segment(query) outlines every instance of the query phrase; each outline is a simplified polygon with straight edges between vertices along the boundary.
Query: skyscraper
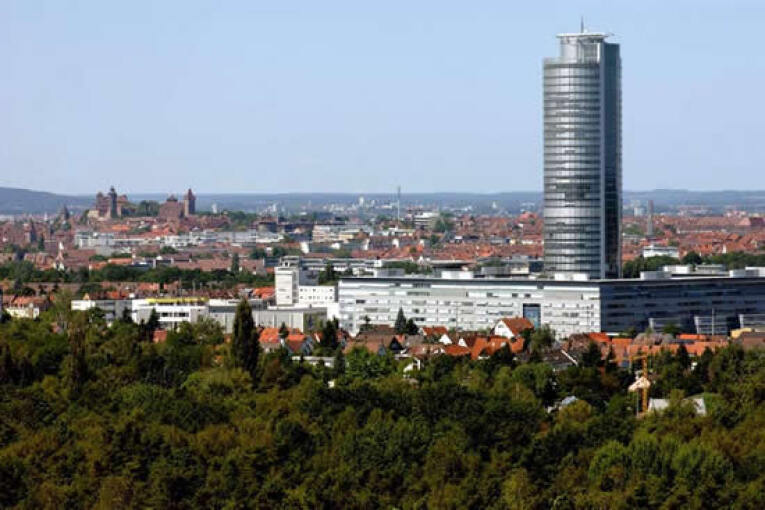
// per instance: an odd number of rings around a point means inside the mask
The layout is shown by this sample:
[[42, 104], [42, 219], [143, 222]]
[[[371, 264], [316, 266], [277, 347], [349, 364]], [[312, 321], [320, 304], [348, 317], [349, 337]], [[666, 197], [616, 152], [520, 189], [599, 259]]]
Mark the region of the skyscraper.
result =
[[618, 278], [621, 274], [621, 65], [619, 45], [606, 42], [607, 34], [582, 31], [581, 33], [559, 34], [560, 56], [544, 60], [544, 262], [547, 273], [586, 273], [591, 278]]

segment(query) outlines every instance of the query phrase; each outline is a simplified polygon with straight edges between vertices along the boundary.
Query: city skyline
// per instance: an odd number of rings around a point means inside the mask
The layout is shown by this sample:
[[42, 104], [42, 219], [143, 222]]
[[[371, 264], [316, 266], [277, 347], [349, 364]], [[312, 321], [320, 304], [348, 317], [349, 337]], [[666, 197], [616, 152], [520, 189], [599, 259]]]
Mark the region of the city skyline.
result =
[[[272, 7], [233, 2], [216, 8], [196, 2], [119, 6], [85, 2], [74, 6], [11, 1], [0, 7], [0, 24], [6, 43], [0, 47], [0, 55], [9, 65], [0, 93], [5, 122], [0, 128], [1, 185], [82, 195], [113, 184], [132, 193], [191, 187], [209, 192], [301, 192], [338, 190], [353, 193], [384, 192], [399, 185], [411, 192], [540, 190], [542, 186], [541, 60], [553, 47], [554, 33], [575, 30], [582, 14], [586, 23], [616, 33], [615, 42], [628, 42], [625, 94], [631, 105], [624, 112], [625, 189], [641, 190], [660, 188], [716, 189], [724, 173], [726, 188], [765, 188], [757, 126], [750, 103], [764, 70], [756, 51], [756, 24], [764, 7], [754, 2], [739, 2], [736, 10], [711, 2], [643, 3], [639, 6], [613, 5], [607, 2], [559, 3], [554, 9], [489, 3], [478, 10], [446, 3], [371, 7], [343, 2]], [[707, 37], [712, 28], [724, 37]]]

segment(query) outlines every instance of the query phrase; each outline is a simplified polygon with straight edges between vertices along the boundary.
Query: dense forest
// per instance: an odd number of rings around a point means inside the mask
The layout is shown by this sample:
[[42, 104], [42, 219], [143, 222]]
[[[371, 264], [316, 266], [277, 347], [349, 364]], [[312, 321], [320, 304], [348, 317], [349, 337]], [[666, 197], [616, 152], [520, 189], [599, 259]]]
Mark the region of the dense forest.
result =
[[[411, 362], [357, 350], [345, 356], [337, 350], [332, 368], [315, 368], [282, 352], [262, 353], [246, 306], [241, 304], [230, 343], [213, 322], [190, 323], [168, 334], [166, 343], [151, 343], [153, 325], [120, 320], [108, 327], [99, 311], [73, 313], [59, 304], [38, 320], [6, 320], [0, 327], [0, 507], [46, 508], [765, 508], [765, 356], [733, 346], [692, 361], [683, 350], [656, 358], [653, 395], [671, 399], [665, 412], [637, 419], [635, 395], [625, 391], [635, 375], [597, 357], [557, 372], [544, 363], [519, 364], [507, 350], [479, 362], [442, 356], [425, 362], [421, 370], [404, 371]], [[682, 395], [703, 394], [708, 412], [700, 417]], [[573, 395], [578, 399], [564, 407], [560, 400]]]

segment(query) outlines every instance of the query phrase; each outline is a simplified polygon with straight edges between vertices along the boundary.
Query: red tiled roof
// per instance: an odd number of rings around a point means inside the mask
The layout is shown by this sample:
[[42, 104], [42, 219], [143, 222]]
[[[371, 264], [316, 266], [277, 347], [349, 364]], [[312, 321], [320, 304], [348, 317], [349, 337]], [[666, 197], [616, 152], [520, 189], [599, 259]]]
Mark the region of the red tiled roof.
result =
[[267, 299], [271, 297], [275, 294], [275, 287], [258, 287], [253, 290], [253, 294], [257, 297], [263, 299]]
[[588, 337], [594, 342], [599, 343], [605, 343], [607, 344], [612, 342], [606, 333], [598, 332], [591, 332], [587, 333]]
[[619, 337], [614, 337], [611, 341], [612, 345], [615, 347], [617, 346], [622, 347], [626, 347], [632, 344], [632, 340], [631, 338]]
[[306, 339], [306, 335], [302, 333], [298, 332], [292, 332], [286, 337], [286, 341], [289, 342], [302, 342]]
[[279, 328], [272, 327], [268, 328], [264, 328], [261, 332], [258, 340], [262, 343], [278, 342], [280, 338], [279, 333]]
[[423, 327], [422, 329], [425, 336], [436, 336], [440, 337], [444, 335], [449, 334], [447, 328], [443, 326], [436, 326], [432, 327]]
[[510, 330], [515, 337], [519, 335], [525, 330], [530, 329], [534, 329], [533, 323], [527, 319], [522, 317], [517, 317], [513, 318], [502, 318], [501, 320]]
[[294, 353], [299, 352], [305, 341], [307, 337], [301, 333], [293, 333], [288, 335], [285, 341], [288, 348]]
[[686, 349], [691, 356], [701, 356], [706, 349], [708, 348], [713, 351], [717, 349], [725, 347], [728, 343], [725, 341], [700, 341], [689, 344], [685, 344]]
[[475, 360], [481, 355], [488, 345], [486, 338], [482, 337], [477, 337], [474, 342], [471, 348], [471, 358]]
[[471, 349], [457, 345], [447, 345], [442, 348], [444, 353], [450, 356], [471, 356]]
[[707, 339], [706, 335], [699, 334], [695, 334], [681, 333], [676, 336], [677, 339], [680, 340], [703, 341]]

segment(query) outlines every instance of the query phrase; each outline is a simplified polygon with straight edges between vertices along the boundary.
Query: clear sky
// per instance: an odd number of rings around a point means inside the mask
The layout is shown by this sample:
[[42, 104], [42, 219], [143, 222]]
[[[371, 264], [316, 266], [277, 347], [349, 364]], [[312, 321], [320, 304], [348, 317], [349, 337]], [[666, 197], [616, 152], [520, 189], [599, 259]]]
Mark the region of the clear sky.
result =
[[542, 190], [541, 60], [558, 52], [555, 33], [578, 30], [581, 15], [589, 29], [612, 32], [621, 47], [623, 63], [624, 188], [634, 190], [659, 188], [716, 189], [765, 189], [765, 58], [762, 35], [765, 19], [765, 1], [539, 1], [289, 1], [73, 1], [0, 0], [0, 185], [69, 193], [90, 193], [113, 184], [125, 192], [170, 192], [192, 187], [198, 192], [389, 192], [399, 183], [405, 192]]

